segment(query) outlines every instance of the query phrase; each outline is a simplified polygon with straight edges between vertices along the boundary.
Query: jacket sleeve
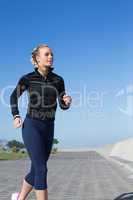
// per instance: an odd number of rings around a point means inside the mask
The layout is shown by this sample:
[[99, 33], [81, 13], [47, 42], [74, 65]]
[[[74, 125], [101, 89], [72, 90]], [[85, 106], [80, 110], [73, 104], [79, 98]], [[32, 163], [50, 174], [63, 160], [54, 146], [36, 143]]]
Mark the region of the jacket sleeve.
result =
[[22, 94], [28, 87], [28, 81], [26, 77], [24, 76], [22, 76], [19, 80], [15, 88], [11, 94], [10, 97], [10, 104], [11, 112], [13, 116], [13, 117], [18, 116], [19, 116], [18, 103], [18, 99]]
[[61, 77], [59, 84], [58, 91], [58, 99], [59, 105], [61, 109], [65, 110], [69, 109], [70, 105], [65, 105], [65, 104], [62, 98], [64, 94], [65, 95], [66, 94], [65, 89], [64, 79]]

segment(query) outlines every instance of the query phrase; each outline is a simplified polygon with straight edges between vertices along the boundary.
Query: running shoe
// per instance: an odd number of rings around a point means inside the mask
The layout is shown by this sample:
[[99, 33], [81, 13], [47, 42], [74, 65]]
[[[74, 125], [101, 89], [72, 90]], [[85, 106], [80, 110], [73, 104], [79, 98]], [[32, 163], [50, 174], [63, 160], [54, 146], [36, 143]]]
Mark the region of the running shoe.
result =
[[19, 193], [17, 192], [13, 193], [12, 192], [11, 199], [12, 200], [18, 200], [19, 196]]

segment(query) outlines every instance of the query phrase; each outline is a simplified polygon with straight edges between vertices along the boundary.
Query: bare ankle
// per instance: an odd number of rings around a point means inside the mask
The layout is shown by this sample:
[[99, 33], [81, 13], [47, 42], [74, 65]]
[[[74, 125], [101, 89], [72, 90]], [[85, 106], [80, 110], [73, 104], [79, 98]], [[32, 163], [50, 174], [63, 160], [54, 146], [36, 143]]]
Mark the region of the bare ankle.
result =
[[27, 198], [22, 198], [21, 196], [17, 199], [20, 200], [25, 200]]

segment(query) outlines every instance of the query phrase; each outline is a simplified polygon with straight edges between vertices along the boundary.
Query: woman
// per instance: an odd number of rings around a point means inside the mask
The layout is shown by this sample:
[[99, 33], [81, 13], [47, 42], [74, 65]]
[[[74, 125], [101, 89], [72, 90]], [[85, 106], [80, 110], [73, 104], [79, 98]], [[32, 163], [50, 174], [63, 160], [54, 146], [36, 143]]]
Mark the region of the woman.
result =
[[[54, 68], [52, 67], [53, 61], [53, 54], [51, 49], [47, 45], [43, 44], [36, 47], [33, 51], [31, 60], [33, 65], [35, 65], [35, 69], [34, 71], [24, 75], [20, 78], [16, 87], [10, 96], [10, 100], [11, 110], [13, 117], [13, 123], [15, 128], [22, 127], [22, 137], [29, 156], [31, 161], [31, 166], [30, 171], [24, 178], [22, 187], [20, 193], [12, 193], [12, 200], [25, 200], [30, 191], [34, 188], [35, 190], [37, 200], [48, 200], [47, 179], [47, 162], [49, 158], [52, 147], [53, 140], [54, 136], [54, 124], [55, 116], [57, 105], [57, 97], [61, 109], [65, 110], [69, 108], [72, 101], [72, 98], [65, 93], [65, 88], [64, 81], [62, 77], [52, 72]], [[23, 123], [20, 114], [19, 116], [18, 103], [18, 99], [25, 90], [29, 91], [28, 92], [28, 98], [29, 100], [27, 113]]]

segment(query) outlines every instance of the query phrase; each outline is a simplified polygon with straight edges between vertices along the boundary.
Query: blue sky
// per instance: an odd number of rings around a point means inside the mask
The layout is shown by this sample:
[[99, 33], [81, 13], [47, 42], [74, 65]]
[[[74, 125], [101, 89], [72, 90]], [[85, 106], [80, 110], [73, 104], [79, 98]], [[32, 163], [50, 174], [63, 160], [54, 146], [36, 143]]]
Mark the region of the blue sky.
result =
[[[133, 29], [132, 25], [133, 17], [132, 11], [133, 5], [132, 0], [92, 0], [78, 0], [69, 1], [61, 0], [54, 1], [34, 0], [23, 1], [11, 0], [0, 0], [0, 6], [1, 46], [0, 51], [1, 57], [0, 62], [2, 75], [0, 82], [0, 111], [1, 115], [0, 120], [0, 138], [11, 139], [17, 139], [22, 140], [21, 135], [21, 129], [14, 129], [12, 125], [12, 118], [9, 105], [9, 97], [12, 90], [11, 86], [15, 87], [18, 80], [23, 74], [33, 71], [33, 67], [30, 61], [30, 53], [35, 46], [41, 43], [46, 43], [53, 49], [54, 55], [54, 62], [55, 72], [62, 76], [65, 80], [66, 90], [73, 98], [73, 103], [71, 107], [68, 111], [62, 111], [58, 106], [55, 125], [55, 137], [59, 139], [60, 143], [58, 146], [62, 148], [69, 148], [98, 147], [108, 143], [112, 143], [125, 138], [133, 136], [133, 114], [132, 101], [133, 103], [132, 87], [133, 83], [132, 72], [133, 58], [132, 60], [133, 45], [132, 41]], [[26, 113], [26, 108], [20, 108], [23, 119]], [[26, 98], [24, 93], [22, 99]]]

